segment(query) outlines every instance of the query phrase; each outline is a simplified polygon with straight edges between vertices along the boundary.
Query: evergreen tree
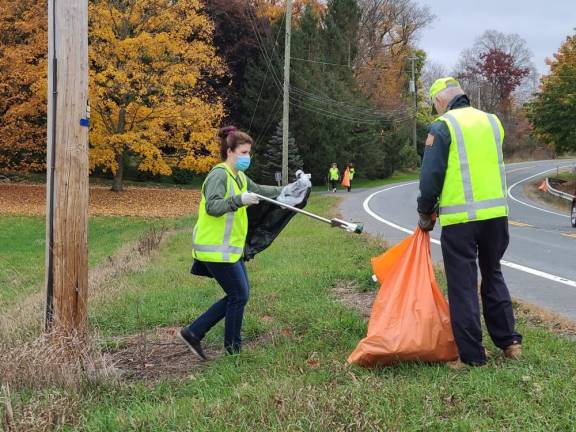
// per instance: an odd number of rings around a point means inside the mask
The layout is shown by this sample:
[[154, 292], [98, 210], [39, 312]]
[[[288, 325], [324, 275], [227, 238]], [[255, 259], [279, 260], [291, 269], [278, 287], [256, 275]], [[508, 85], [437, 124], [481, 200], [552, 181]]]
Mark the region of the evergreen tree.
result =
[[[271, 184], [275, 182], [275, 172], [282, 172], [282, 163], [283, 123], [279, 122], [274, 133], [264, 148], [259, 159], [260, 176], [265, 183]], [[293, 178], [295, 171], [303, 168], [303, 162], [294, 138], [289, 134], [288, 150], [289, 156], [288, 161], [289, 177]]]
[[291, 127], [304, 159], [305, 166], [312, 171], [314, 182], [322, 182], [331, 163], [336, 161], [340, 167], [351, 161], [360, 162], [362, 148], [370, 143], [365, 134], [375, 126], [366, 124], [362, 114], [355, 107], [369, 107], [367, 100], [359, 90], [351, 65], [357, 52], [357, 33], [359, 16], [357, 3], [353, 0], [334, 0], [329, 2], [324, 18], [320, 18], [310, 7], [304, 10], [297, 29], [293, 33], [293, 56], [307, 60], [294, 62], [291, 80], [296, 88], [300, 89], [300, 98], [294, 105], [294, 114], [291, 118]]
[[[269, 30], [258, 35], [258, 42], [260, 55], [257, 59], [249, 61], [245, 74], [245, 79], [241, 97], [241, 109], [238, 115], [239, 125], [253, 137], [254, 145], [252, 150], [254, 157], [254, 163], [250, 171], [250, 176], [257, 181], [263, 182], [260, 161], [267, 143], [274, 130], [274, 125], [278, 123], [282, 116], [282, 92], [284, 39], [283, 34], [285, 30], [284, 22], [281, 18], [270, 26], [261, 25]], [[250, 15], [251, 22], [256, 23]]]
[[[323, 13], [308, 4], [293, 21], [291, 53], [290, 130], [293, 135], [304, 165], [313, 174], [313, 182], [322, 184], [332, 161], [342, 167], [349, 162], [354, 162], [360, 176], [384, 177], [402, 166], [395, 165], [403, 158], [395, 157], [402, 152], [406, 139], [387, 139], [398, 133], [391, 120], [383, 117], [382, 113], [375, 109], [361, 89], [355, 76], [354, 65], [358, 50], [358, 31], [361, 13], [356, 0], [330, 0]], [[274, 171], [263, 167], [269, 142], [282, 115], [282, 89], [284, 54], [284, 20], [281, 16], [272, 26], [268, 36], [262, 42], [263, 52], [259, 60], [251, 63], [247, 70], [243, 98], [243, 125], [255, 139], [255, 166], [250, 175], [259, 180], [264, 180], [264, 175], [273, 176]], [[387, 138], [383, 141], [383, 133]]]

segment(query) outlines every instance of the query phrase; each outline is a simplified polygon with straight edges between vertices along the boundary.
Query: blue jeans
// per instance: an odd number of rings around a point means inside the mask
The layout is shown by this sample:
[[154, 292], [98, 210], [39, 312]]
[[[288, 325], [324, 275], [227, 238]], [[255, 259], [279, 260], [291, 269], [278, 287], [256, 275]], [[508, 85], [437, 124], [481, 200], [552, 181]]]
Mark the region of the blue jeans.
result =
[[226, 293], [226, 296], [215, 303], [203, 314], [188, 326], [188, 330], [198, 339], [202, 339], [209, 330], [221, 320], [225, 317], [225, 325], [224, 346], [229, 353], [236, 353], [240, 351], [242, 342], [241, 335], [241, 330], [244, 310], [249, 298], [249, 284], [245, 263], [241, 260], [233, 264], [227, 263], [219, 263], [203, 262], [210, 272]]

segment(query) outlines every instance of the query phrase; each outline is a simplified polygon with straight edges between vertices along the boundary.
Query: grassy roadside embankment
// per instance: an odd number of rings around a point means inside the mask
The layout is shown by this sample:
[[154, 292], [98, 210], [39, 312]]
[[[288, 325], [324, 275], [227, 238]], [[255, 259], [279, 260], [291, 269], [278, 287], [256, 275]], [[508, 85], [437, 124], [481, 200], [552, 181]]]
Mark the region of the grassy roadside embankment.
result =
[[[189, 275], [191, 219], [186, 230], [170, 237], [146, 267], [120, 274], [108, 284], [109, 295], [100, 296], [90, 312], [92, 326], [100, 333], [101, 346], [117, 353], [136, 343], [131, 355], [144, 357], [140, 371], [117, 379], [88, 383], [75, 389], [57, 387], [12, 389], [11, 401], [15, 419], [58, 422], [65, 415], [62, 430], [112, 431], [241, 431], [438, 430], [446, 431], [507, 430], [572, 430], [576, 420], [576, 343], [522, 317], [517, 325], [525, 338], [525, 358], [518, 362], [504, 362], [487, 337], [486, 344], [494, 357], [485, 368], [454, 372], [443, 365], [406, 364], [375, 370], [347, 366], [346, 357], [366, 332], [366, 320], [355, 310], [339, 302], [339, 295], [373, 290], [369, 258], [383, 251], [375, 241], [333, 229], [298, 215], [272, 246], [248, 265], [253, 293], [246, 312], [244, 331], [247, 347], [238, 357], [221, 357], [222, 324], [207, 336], [206, 343], [214, 359], [201, 366], [166, 329], [186, 324], [223, 294], [212, 280]], [[334, 213], [334, 200], [315, 195], [308, 209], [321, 214]], [[164, 334], [160, 341], [153, 341], [151, 334]], [[182, 366], [177, 370], [168, 369], [169, 364]]]
[[[38, 290], [42, 289], [44, 279], [45, 253], [45, 217], [2, 215], [0, 220], [0, 312], [6, 307]], [[134, 241], [150, 227], [151, 220], [140, 218], [116, 217], [92, 217], [89, 222], [89, 265], [92, 267], [100, 263], [107, 257], [114, 254], [123, 244]]]
[[[542, 177], [524, 184], [523, 189], [525, 193], [529, 198], [546, 206], [550, 206], [569, 215], [570, 213], [572, 203], [568, 200], [554, 196], [547, 192], [541, 191], [539, 188], [546, 177]], [[576, 185], [573, 174], [565, 173], [561, 173], [557, 178], [562, 178], [566, 180], [568, 184], [559, 189], [563, 191], [574, 195], [574, 189]]]

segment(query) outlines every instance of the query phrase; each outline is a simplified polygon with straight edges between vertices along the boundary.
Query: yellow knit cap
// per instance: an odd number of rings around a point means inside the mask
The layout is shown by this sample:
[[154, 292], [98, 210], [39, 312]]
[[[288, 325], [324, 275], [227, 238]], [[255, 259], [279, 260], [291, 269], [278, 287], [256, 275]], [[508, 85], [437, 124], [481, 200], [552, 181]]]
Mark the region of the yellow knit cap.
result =
[[455, 78], [451, 77], [445, 77], [443, 78], [437, 79], [431, 87], [429, 93], [431, 100], [433, 101], [437, 94], [443, 90], [450, 87], [460, 87], [459, 82]]

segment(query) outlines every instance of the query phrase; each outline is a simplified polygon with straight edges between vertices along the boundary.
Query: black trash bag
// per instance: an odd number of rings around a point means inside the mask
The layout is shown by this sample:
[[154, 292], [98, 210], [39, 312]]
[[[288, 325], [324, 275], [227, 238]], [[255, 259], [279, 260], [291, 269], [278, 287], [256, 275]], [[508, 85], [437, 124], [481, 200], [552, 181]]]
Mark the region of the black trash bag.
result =
[[206, 265], [201, 261], [195, 260], [194, 258], [193, 263], [191, 270], [191, 274], [199, 276], [207, 277], [212, 278], [213, 276], [210, 272]]
[[[288, 209], [284, 209], [274, 204], [263, 201], [256, 205], [248, 208], [248, 218], [249, 224], [243, 259], [246, 261], [253, 259], [255, 255], [269, 247], [275, 239], [286, 226], [296, 213]], [[310, 194], [311, 189], [308, 189], [302, 201], [294, 206], [301, 209], [305, 207]]]

